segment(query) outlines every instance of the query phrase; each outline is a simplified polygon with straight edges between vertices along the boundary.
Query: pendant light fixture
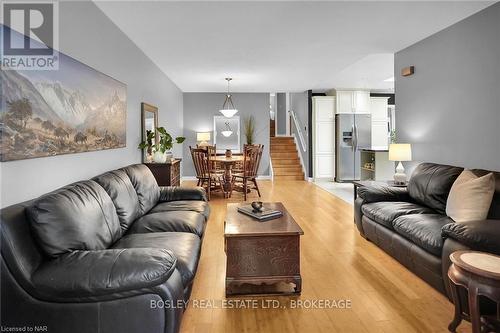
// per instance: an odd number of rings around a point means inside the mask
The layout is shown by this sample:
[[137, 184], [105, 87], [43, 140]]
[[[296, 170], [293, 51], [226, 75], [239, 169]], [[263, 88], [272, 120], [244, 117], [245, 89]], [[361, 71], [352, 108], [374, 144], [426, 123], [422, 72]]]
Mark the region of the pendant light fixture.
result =
[[225, 123], [226, 128], [223, 132], [222, 130], [221, 133], [224, 137], [228, 137], [232, 135], [233, 132], [231, 128], [230, 127], [228, 122]]
[[224, 78], [227, 82], [228, 88], [224, 103], [223, 104], [222, 109], [219, 110], [225, 117], [230, 118], [234, 116], [238, 111], [235, 107], [233, 103], [229, 88], [230, 82], [233, 78]]

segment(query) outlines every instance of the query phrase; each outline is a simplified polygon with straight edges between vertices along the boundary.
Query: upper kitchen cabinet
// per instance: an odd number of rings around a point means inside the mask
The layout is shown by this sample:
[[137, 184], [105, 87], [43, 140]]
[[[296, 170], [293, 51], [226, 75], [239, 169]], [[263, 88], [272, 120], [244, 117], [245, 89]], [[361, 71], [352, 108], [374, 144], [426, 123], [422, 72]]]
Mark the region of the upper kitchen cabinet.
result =
[[369, 91], [343, 91], [337, 90], [335, 94], [336, 94], [337, 107], [336, 109], [338, 114], [351, 113], [370, 113], [370, 95]]
[[370, 113], [370, 92], [368, 91], [355, 91], [353, 96], [355, 113]]

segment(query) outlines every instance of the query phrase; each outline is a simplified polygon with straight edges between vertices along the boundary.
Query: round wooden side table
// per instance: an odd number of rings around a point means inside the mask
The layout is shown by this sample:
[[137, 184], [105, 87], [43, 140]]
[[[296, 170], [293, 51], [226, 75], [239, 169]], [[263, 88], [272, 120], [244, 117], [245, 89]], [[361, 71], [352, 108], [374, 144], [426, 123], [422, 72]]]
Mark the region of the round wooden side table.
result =
[[[494, 324], [481, 319], [479, 300], [480, 297], [485, 297], [497, 303], [497, 312], [494, 321], [498, 321], [499, 317], [498, 305], [500, 302], [500, 256], [482, 252], [472, 251], [458, 251], [451, 254], [450, 257], [452, 264], [449, 269], [448, 276], [451, 282], [450, 286], [455, 309], [454, 320], [450, 323], [448, 328], [450, 332], [454, 332], [463, 319], [470, 320], [473, 333], [478, 333], [482, 332], [482, 323], [485, 324], [484, 331], [489, 332], [491, 330], [487, 327]], [[464, 287], [467, 291], [469, 314], [467, 315], [466, 311], [461, 304], [459, 294], [459, 287]]]

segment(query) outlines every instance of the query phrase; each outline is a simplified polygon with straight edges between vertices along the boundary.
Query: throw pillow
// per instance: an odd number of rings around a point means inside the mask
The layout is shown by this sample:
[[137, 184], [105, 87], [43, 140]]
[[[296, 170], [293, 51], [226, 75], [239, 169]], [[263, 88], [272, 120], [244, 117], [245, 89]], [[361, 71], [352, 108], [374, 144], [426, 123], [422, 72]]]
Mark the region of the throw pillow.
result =
[[477, 177], [471, 170], [464, 170], [459, 176], [453, 184], [447, 199], [446, 214], [457, 223], [486, 219], [490, 208], [495, 189], [495, 176], [491, 173], [481, 177]]

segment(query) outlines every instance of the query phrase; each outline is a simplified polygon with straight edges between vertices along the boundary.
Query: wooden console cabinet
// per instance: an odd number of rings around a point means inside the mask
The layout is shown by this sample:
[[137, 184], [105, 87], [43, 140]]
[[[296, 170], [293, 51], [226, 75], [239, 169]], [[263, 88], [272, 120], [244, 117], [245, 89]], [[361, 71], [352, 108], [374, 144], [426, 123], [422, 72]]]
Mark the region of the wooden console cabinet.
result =
[[169, 163], [144, 163], [152, 172], [159, 186], [180, 186], [180, 165], [181, 159], [177, 159]]

